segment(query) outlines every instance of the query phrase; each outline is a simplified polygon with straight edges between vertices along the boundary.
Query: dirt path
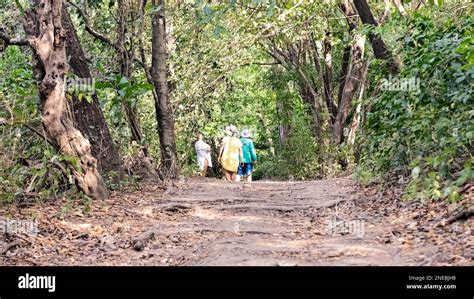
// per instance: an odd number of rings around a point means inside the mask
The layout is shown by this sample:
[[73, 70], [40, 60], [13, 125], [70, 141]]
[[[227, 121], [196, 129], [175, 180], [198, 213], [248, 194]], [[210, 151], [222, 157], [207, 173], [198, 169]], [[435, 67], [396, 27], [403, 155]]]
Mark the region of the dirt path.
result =
[[[355, 203], [361, 200], [359, 193], [354, 193], [354, 185], [349, 178], [307, 182], [255, 182], [251, 184], [232, 183], [211, 179], [187, 179], [173, 184], [164, 192], [156, 186], [148, 185], [139, 191], [126, 194], [115, 194], [106, 201], [93, 203], [92, 210], [86, 213], [78, 208], [59, 213], [67, 203], [61, 202], [8, 211], [12, 218], [28, 219], [34, 211], [39, 225], [39, 232], [37, 236], [8, 237], [3, 239], [4, 249], [15, 242], [19, 242], [0, 256], [0, 263], [6, 265], [263, 265], [387, 265], [464, 264], [471, 262], [473, 258], [462, 250], [469, 245], [458, 241], [458, 245], [447, 248], [432, 242], [419, 247], [415, 242], [407, 242], [402, 233], [397, 237], [396, 219], [387, 215], [370, 213], [367, 209], [356, 208]], [[471, 223], [467, 222], [458, 236], [469, 234]], [[441, 258], [433, 259], [438, 254], [442, 254]]]

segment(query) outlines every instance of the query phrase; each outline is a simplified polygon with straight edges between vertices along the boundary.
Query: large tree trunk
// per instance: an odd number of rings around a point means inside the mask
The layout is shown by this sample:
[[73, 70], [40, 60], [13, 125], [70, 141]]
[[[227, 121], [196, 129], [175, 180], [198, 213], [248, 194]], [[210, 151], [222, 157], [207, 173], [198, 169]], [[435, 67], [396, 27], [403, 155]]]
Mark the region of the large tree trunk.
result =
[[[91, 93], [92, 103], [85, 100], [79, 100], [77, 96], [73, 94], [72, 102], [73, 120], [75, 125], [90, 142], [92, 155], [97, 159], [99, 172], [104, 173], [111, 171], [122, 172], [122, 165], [120, 156], [113, 142], [96, 94]], [[69, 58], [69, 63], [72, 70], [79, 78], [92, 78], [91, 74], [85, 54], [82, 48], [75, 29], [65, 8], [63, 9], [62, 20], [63, 28], [67, 31], [66, 46], [66, 51]]]
[[[166, 27], [164, 13], [165, 15], [165, 0], [159, 0], [158, 3], [160, 10], [153, 15], [152, 22], [152, 69], [151, 74], [156, 93], [155, 100], [155, 105], [159, 136], [160, 140], [160, 150], [161, 154], [160, 173], [163, 178], [167, 177], [174, 178], [178, 176], [178, 163], [174, 127], [174, 118], [169, 96], [167, 77], [166, 56]], [[157, 4], [153, 0], [153, 5]]]
[[[75, 7], [81, 16], [85, 24], [85, 30], [97, 39], [109, 45], [116, 50], [118, 57], [120, 74], [130, 80], [132, 69], [132, 64], [134, 60], [133, 38], [135, 21], [130, 22], [130, 24], [132, 37], [130, 37], [130, 49], [125, 48], [126, 40], [130, 35], [128, 31], [127, 17], [129, 12], [129, 6], [133, 4], [134, 2], [130, 0], [129, 1], [121, 0], [118, 3], [117, 16], [118, 14], [117, 27], [117, 41], [113, 42], [109, 37], [104, 34], [97, 31], [91, 27], [87, 14], [84, 9], [83, 9], [72, 1], [67, 1], [69, 5]], [[144, 156], [149, 156], [147, 147], [143, 145], [143, 136], [138, 116], [138, 112], [136, 108], [132, 107], [126, 100], [122, 104], [124, 108], [127, 122], [131, 131], [131, 139], [142, 145]], [[131, 20], [135, 20], [133, 14]], [[145, 4], [146, 0], [143, 1]]]
[[333, 126], [332, 137], [333, 144], [340, 144], [343, 139], [343, 130], [351, 105], [354, 95], [357, 91], [360, 84], [364, 79], [363, 77], [365, 72], [366, 65], [366, 61], [363, 60], [365, 37], [358, 34], [355, 34], [354, 43], [352, 47], [352, 54], [349, 73], [346, 78], [343, 92], [336, 119]]
[[49, 138], [63, 154], [77, 157], [80, 163], [70, 163], [69, 167], [74, 175], [78, 187], [88, 195], [100, 200], [107, 196], [105, 184], [97, 169], [97, 160], [92, 156], [90, 143], [74, 125], [65, 95], [65, 75], [69, 68], [66, 53], [66, 34], [62, 27], [62, 0], [35, 0], [34, 10], [26, 12], [26, 26], [30, 45], [44, 71], [44, 75], [39, 85], [39, 92], [41, 104], [43, 126]]
[[[398, 73], [400, 69], [400, 63], [395, 59], [390, 51], [379, 34], [375, 33], [372, 30], [369, 34], [369, 38], [373, 49], [374, 55], [376, 58], [386, 60], [388, 63], [389, 68], [392, 73]], [[359, 15], [361, 19], [364, 24], [369, 24], [377, 28], [378, 24], [374, 17], [366, 0], [354, 0], [354, 4]]]

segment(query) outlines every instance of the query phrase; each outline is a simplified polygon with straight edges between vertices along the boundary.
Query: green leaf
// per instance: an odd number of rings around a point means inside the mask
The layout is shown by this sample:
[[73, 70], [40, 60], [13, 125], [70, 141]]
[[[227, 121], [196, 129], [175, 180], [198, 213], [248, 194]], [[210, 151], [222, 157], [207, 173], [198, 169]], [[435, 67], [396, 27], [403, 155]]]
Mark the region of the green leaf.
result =
[[124, 77], [121, 77], [119, 82], [118, 84], [119, 88], [122, 88], [128, 85], [129, 83], [129, 81], [127, 77], [123, 76]]
[[86, 94], [85, 97], [86, 100], [89, 104], [93, 102], [93, 99], [91, 95], [90, 94]]
[[113, 88], [113, 85], [109, 82], [95, 82], [95, 89], [100, 90], [109, 88]]

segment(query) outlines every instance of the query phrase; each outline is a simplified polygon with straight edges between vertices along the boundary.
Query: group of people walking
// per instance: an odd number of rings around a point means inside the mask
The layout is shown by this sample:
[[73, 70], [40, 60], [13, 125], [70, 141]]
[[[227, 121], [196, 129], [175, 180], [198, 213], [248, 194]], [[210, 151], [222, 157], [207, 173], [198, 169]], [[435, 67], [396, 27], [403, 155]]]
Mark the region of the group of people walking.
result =
[[[252, 182], [252, 177], [253, 169], [257, 161], [257, 156], [249, 129], [245, 129], [240, 132], [240, 139], [238, 129], [233, 125], [228, 125], [225, 130], [226, 135], [223, 139], [220, 147], [217, 160], [222, 167], [225, 177], [227, 181], [239, 181], [243, 179], [248, 182]], [[195, 144], [195, 148], [197, 156], [197, 160], [200, 168], [201, 175], [205, 176], [209, 167], [212, 167], [211, 152], [211, 148], [208, 144], [204, 142], [202, 133], [198, 133], [197, 140]]]

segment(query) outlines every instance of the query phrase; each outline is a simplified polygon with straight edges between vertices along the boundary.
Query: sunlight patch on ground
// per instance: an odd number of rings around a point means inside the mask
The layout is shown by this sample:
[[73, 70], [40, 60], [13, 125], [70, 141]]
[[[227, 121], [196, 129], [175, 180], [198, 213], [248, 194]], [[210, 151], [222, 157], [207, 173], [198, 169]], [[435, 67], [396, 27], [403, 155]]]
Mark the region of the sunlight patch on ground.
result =
[[194, 211], [190, 214], [196, 217], [203, 218], [209, 220], [219, 219], [223, 219], [224, 217], [222, 214], [212, 210], [204, 209], [198, 207], [194, 209]]
[[308, 241], [306, 240], [287, 240], [277, 239], [279, 240], [262, 241], [257, 243], [256, 246], [257, 246], [261, 248], [269, 248], [267, 247], [282, 249], [305, 249], [308, 245]]
[[88, 233], [86, 234], [97, 236], [95, 235], [100, 235], [104, 232], [104, 228], [100, 225], [97, 224], [95, 225], [88, 223], [77, 223], [64, 221], [60, 221], [58, 227], [60, 227], [68, 231], [76, 231], [79, 233]]
[[376, 248], [370, 247], [353, 245], [335, 244], [325, 244], [322, 249], [327, 257], [350, 256], [359, 256], [363, 257], [370, 256], [382, 256], [387, 255], [387, 251]]
[[[251, 224], [252, 223], [270, 223], [274, 224], [276, 220], [274, 219], [266, 219], [262, 217], [250, 215], [230, 215], [222, 213], [208, 209], [204, 209], [197, 206], [190, 215], [208, 220], [229, 220], [236, 223], [243, 223], [241, 224], [247, 223]], [[277, 222], [283, 222], [282, 220]]]
[[153, 206], [145, 206], [145, 207], [133, 209], [132, 211], [136, 213], [144, 216], [153, 217], [154, 212], [153, 214], [154, 209]]

